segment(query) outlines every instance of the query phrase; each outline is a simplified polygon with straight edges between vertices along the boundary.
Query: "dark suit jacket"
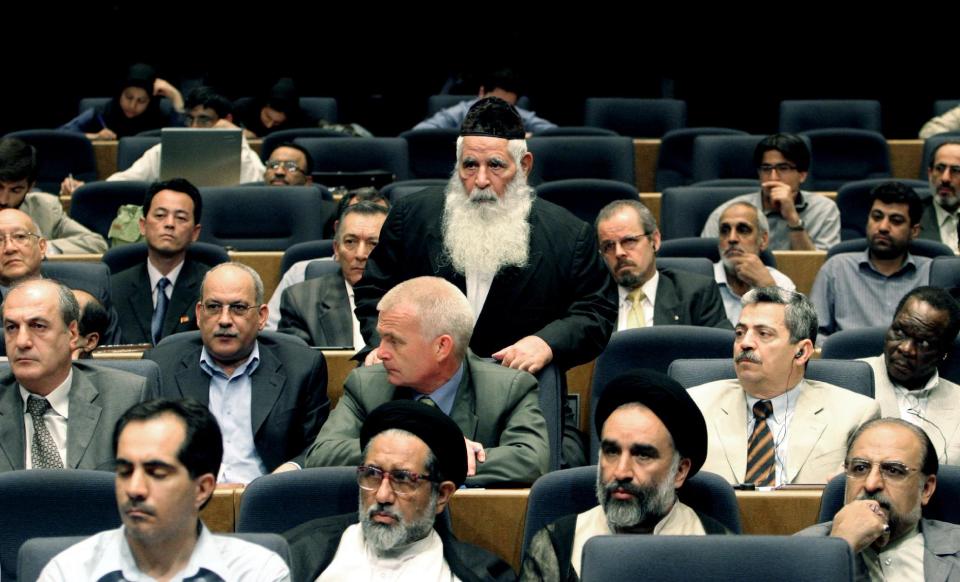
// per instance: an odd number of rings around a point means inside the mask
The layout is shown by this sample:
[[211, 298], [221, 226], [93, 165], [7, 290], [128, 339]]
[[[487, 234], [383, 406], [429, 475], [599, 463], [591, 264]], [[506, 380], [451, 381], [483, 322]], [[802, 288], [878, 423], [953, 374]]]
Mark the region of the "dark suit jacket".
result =
[[934, 197], [930, 197], [923, 200], [923, 212], [921, 220], [921, 231], [918, 238], [943, 242], [941, 238], [934, 207]]
[[278, 327], [278, 332], [296, 335], [312, 346], [327, 347], [348, 347], [353, 345], [353, 324], [349, 301], [342, 272], [338, 270], [334, 273], [292, 285], [283, 291], [280, 308], [281, 318]]
[[[486, 452], [486, 461], [478, 466], [476, 475], [467, 479], [469, 486], [481, 486], [518, 484], [528, 486], [549, 469], [549, 447], [545, 420], [539, 406], [537, 380], [527, 373], [480, 360], [471, 354], [466, 361], [466, 366], [450, 414], [466, 438], [482, 444]], [[392, 386], [388, 381], [386, 371], [381, 365], [356, 368], [348, 377], [344, 386], [344, 393], [328, 422], [320, 432], [307, 457], [307, 467], [358, 465], [362, 461], [359, 441], [360, 429], [369, 412], [382, 404], [397, 399], [410, 399], [415, 395], [409, 388]]]
[[[272, 471], [282, 464], [291, 460], [302, 465], [306, 449], [313, 441], [329, 413], [329, 401], [327, 395], [327, 368], [322, 353], [301, 346], [276, 341], [260, 335], [260, 364], [252, 375], [252, 427], [256, 449], [268, 471]], [[199, 336], [194, 341], [173, 343], [155, 348], [145, 353], [144, 357], [157, 362], [161, 368], [162, 380], [161, 396], [168, 398], [193, 398], [205, 404], [209, 403], [209, 377], [200, 367], [201, 340]]]
[[[528, 219], [530, 226], [530, 250], [528, 264], [525, 268], [506, 267], [496, 275], [473, 332], [470, 347], [479, 357], [487, 357], [529, 335], [537, 335], [553, 349], [554, 360], [562, 370], [592, 360], [605, 348], [617, 322], [617, 288], [598, 251], [596, 234], [593, 228], [557, 205], [535, 198]], [[442, 189], [432, 188], [405, 197], [392, 208], [381, 230], [379, 243], [370, 255], [363, 278], [355, 287], [356, 313], [369, 346], [378, 346], [380, 340], [376, 333], [377, 303], [388, 290], [404, 280], [425, 275], [442, 277], [466, 292], [466, 277], [455, 271], [444, 251], [442, 221], [444, 198]]]
[[[126, 343], [152, 343], [150, 328], [154, 309], [150, 284], [146, 262], [120, 272], [111, 277], [112, 295], [115, 299], [123, 338]], [[174, 286], [162, 328], [161, 337], [176, 333], [198, 329], [195, 314], [195, 306], [200, 294], [200, 288], [203, 276], [210, 268], [205, 264], [187, 259], [184, 264]]]
[[[115, 426], [120, 417], [132, 406], [152, 397], [145, 378], [126, 372], [107, 369], [76, 361], [73, 365], [73, 377], [69, 397], [69, 412], [67, 436], [67, 468], [111, 470], [114, 458], [112, 438]], [[0, 471], [25, 469], [25, 448], [24, 407], [17, 383], [10, 370], [0, 374]]]
[[668, 269], [658, 269], [660, 275], [654, 305], [654, 325], [690, 325], [731, 329], [717, 285], [713, 279], [693, 273]]

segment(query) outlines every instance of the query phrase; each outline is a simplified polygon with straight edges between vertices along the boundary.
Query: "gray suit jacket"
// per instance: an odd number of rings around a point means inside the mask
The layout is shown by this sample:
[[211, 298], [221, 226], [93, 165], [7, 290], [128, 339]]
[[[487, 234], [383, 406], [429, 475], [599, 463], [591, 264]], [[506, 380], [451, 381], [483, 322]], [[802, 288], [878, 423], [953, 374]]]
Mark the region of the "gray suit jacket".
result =
[[943, 242], [940, 233], [935, 210], [933, 197], [923, 199], [923, 212], [921, 220], [921, 231], [918, 238]]
[[[478, 466], [476, 476], [467, 479], [467, 485], [478, 486], [520, 484], [529, 485], [548, 470], [549, 458], [546, 423], [539, 407], [537, 380], [527, 373], [484, 361], [470, 354], [450, 415], [468, 439], [481, 443], [486, 451], [486, 461]], [[348, 377], [344, 386], [344, 393], [307, 455], [306, 467], [357, 465], [362, 461], [359, 440], [360, 429], [369, 412], [381, 404], [398, 399], [410, 399], [415, 395], [411, 389], [390, 385], [383, 365], [356, 368]]]
[[[935, 520], [921, 519], [920, 528], [924, 538], [924, 554], [923, 565], [925, 582], [960, 582], [960, 526]], [[832, 521], [813, 525], [801, 531], [795, 535], [828, 537], [832, 527]], [[870, 577], [862, 557], [859, 553], [855, 558], [855, 581], [869, 581]]]
[[342, 272], [338, 270], [334, 273], [293, 285], [283, 291], [280, 309], [281, 317], [278, 327], [279, 332], [294, 335], [304, 340], [308, 345], [322, 347], [353, 347], [353, 318]]
[[107, 244], [104, 238], [66, 215], [64, 211], [58, 196], [37, 192], [30, 192], [26, 196], [19, 209], [29, 215], [34, 221], [42, 234], [47, 238], [48, 242], [64, 254], [97, 253], [104, 253], [107, 249]]
[[665, 269], [657, 269], [660, 275], [654, 304], [654, 325], [690, 325], [731, 329], [717, 285], [713, 279], [695, 274], [677, 270]]
[[[103, 470], [112, 470], [113, 456], [113, 433], [117, 421], [130, 407], [152, 397], [145, 378], [129, 373], [77, 362], [73, 366], [73, 376], [69, 399], [69, 412], [67, 436], [67, 468]], [[11, 372], [0, 373], [0, 471], [25, 469], [25, 448], [24, 407], [17, 383]]]
[[[111, 293], [119, 317], [122, 336], [125, 343], [152, 343], [150, 331], [154, 308], [151, 288], [146, 262], [120, 272], [111, 277]], [[207, 265], [194, 261], [186, 260], [174, 286], [161, 331], [161, 337], [181, 332], [197, 330], [195, 306], [200, 295], [200, 287], [204, 274], [210, 269]]]
[[[847, 439], [863, 422], [879, 417], [879, 406], [874, 400], [828, 383], [803, 380], [803, 387], [786, 431], [788, 438], [784, 480], [789, 483], [825, 483], [840, 470], [845, 456]], [[707, 458], [702, 470], [719, 474], [733, 484], [742, 482], [746, 474], [748, 433], [746, 396], [737, 379], [712, 382], [691, 388], [689, 392], [703, 414], [708, 428], [708, 447]]]

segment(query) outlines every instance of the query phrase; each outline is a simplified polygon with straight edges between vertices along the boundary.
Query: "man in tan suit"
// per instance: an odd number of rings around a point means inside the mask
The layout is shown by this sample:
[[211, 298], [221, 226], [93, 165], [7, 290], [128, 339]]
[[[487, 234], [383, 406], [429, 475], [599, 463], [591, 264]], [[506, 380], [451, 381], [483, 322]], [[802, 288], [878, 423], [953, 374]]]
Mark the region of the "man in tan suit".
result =
[[708, 451], [703, 470], [717, 473], [732, 483], [751, 483], [758, 486], [772, 486], [787, 483], [824, 483], [841, 469], [848, 437], [865, 421], [879, 417], [879, 407], [875, 401], [831, 384], [804, 379], [805, 365], [813, 354], [817, 330], [817, 317], [813, 306], [804, 295], [772, 287], [753, 289], [743, 296], [744, 307], [735, 329], [734, 355], [737, 379], [717, 381], [692, 388], [690, 394], [703, 413], [708, 427]]
[[940, 463], [960, 464], [960, 386], [940, 376], [937, 369], [938, 364], [946, 359], [960, 328], [960, 305], [943, 289], [925, 286], [914, 289], [901, 299], [885, 338], [883, 355], [863, 359], [874, 369], [875, 385], [875, 397], [880, 407], [882, 416], [900, 418], [925, 430], [935, 446]]

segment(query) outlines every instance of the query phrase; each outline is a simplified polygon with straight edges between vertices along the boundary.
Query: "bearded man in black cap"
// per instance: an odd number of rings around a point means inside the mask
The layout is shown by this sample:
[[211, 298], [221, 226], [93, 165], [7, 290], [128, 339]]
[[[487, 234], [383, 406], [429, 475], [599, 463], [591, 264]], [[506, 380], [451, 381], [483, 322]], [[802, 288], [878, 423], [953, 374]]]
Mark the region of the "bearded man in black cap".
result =
[[617, 290], [597, 250], [597, 241], [591, 227], [560, 207], [537, 198], [526, 179], [533, 165], [533, 155], [527, 151], [522, 121], [515, 108], [497, 97], [486, 97], [474, 103], [463, 123], [457, 145], [457, 166], [445, 190], [430, 189], [405, 197], [393, 208], [381, 230], [379, 244], [370, 255], [363, 278], [355, 287], [356, 312], [370, 352], [366, 363], [376, 363], [380, 339], [376, 331], [378, 301], [393, 285], [420, 275], [438, 276], [452, 282], [467, 296], [477, 317], [470, 348], [479, 357], [492, 357], [505, 366], [535, 373], [553, 360], [562, 370], [595, 359], [607, 343], [617, 318]]
[[700, 469], [706, 457], [707, 433], [703, 416], [684, 388], [666, 375], [650, 370], [637, 370], [617, 377], [607, 385], [597, 404], [595, 422], [601, 440], [597, 476], [597, 497], [599, 505], [581, 514], [564, 516], [538, 532], [532, 540], [523, 564], [521, 580], [575, 581], [579, 579], [581, 554], [585, 542], [594, 536], [626, 533], [664, 535], [699, 535], [728, 533], [725, 527], [713, 519], [694, 510], [677, 499], [677, 490]]
[[465, 481], [467, 470], [465, 441], [456, 423], [436, 408], [410, 400], [388, 402], [372, 411], [362, 426], [360, 440], [364, 462], [357, 470], [357, 481], [360, 488], [358, 513], [313, 520], [285, 533], [290, 545], [294, 580], [368, 580], [379, 579], [428, 581], [433, 580], [512, 580], [516, 577], [509, 565], [485, 550], [456, 540], [446, 526], [445, 520], [436, 518], [446, 507], [452, 495]]

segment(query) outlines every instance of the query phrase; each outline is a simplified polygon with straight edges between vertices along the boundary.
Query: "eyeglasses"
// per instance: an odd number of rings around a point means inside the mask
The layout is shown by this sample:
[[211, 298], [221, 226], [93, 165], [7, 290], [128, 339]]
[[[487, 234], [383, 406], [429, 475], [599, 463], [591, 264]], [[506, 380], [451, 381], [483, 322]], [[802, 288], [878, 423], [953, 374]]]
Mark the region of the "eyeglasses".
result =
[[271, 160], [267, 161], [265, 165], [268, 170], [276, 170], [281, 167], [286, 171], [291, 173], [298, 172], [303, 172], [298, 166], [296, 162], [292, 161], [283, 161]]
[[601, 254], [608, 254], [615, 253], [617, 244], [626, 251], [632, 251], [639, 243], [643, 239], [652, 235], [650, 234], [640, 234], [638, 235], [625, 237], [617, 241], [610, 241], [610, 240], [601, 242], [600, 249]]
[[435, 481], [431, 475], [425, 475], [403, 470], [386, 471], [374, 466], [358, 466], [357, 471], [357, 481], [360, 488], [367, 491], [375, 491], [379, 489], [384, 478], [389, 480], [391, 488], [397, 495], [406, 496], [415, 493], [421, 482]]
[[894, 461], [883, 461], [878, 463], [874, 463], [863, 459], [852, 459], [845, 461], [844, 466], [846, 476], [851, 479], [863, 479], [870, 475], [874, 465], [879, 466], [879, 471], [882, 479], [885, 481], [897, 482], [905, 480], [910, 474], [920, 470], [917, 468], [911, 468], [900, 462]]
[[211, 317], [219, 316], [222, 312], [224, 307], [228, 308], [230, 314], [239, 317], [243, 317], [252, 309], [256, 307], [256, 306], [239, 303], [223, 304], [211, 301], [206, 303], [201, 304], [203, 310], [206, 316]]
[[780, 163], [776, 164], [762, 164], [759, 168], [760, 173], [764, 174], [768, 174], [776, 170], [778, 174], [783, 174], [797, 169], [796, 165], [788, 163]]
[[935, 173], [942, 175], [945, 171], [949, 170], [951, 175], [960, 175], [960, 166], [956, 165], [949, 165], [940, 163], [933, 166], [932, 168]]
[[1, 235], [0, 241], [0, 245], [4, 246], [9, 243], [10, 243], [18, 247], [25, 247], [35, 238], [40, 239], [39, 235], [27, 232], [16, 232], [12, 233]]
[[195, 116], [190, 114], [185, 114], [185, 123], [187, 127], [193, 127], [208, 128], [213, 126], [218, 120], [218, 118], [212, 116], [200, 114]]

